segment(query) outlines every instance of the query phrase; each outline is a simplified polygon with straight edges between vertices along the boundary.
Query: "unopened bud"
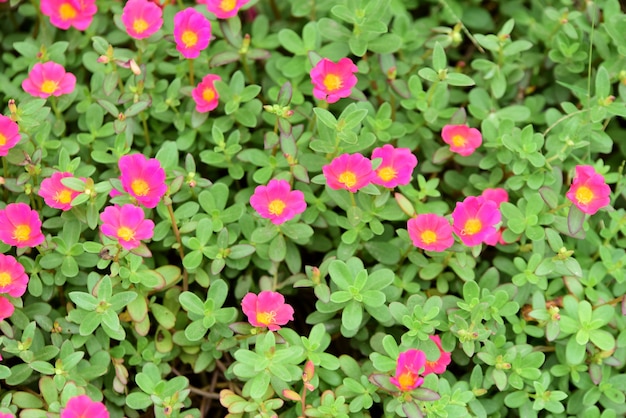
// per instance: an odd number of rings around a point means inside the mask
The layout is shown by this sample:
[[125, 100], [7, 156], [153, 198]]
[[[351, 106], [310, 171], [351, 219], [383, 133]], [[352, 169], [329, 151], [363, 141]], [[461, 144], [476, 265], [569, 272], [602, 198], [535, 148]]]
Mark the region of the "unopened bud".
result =
[[103, 63], [105, 64], [110, 62], [109, 57], [108, 57], [105, 55], [101, 55], [97, 60], [98, 63]]
[[17, 112], [17, 108], [16, 103], [14, 99], [9, 99], [8, 104], [9, 110], [12, 116]]
[[300, 401], [301, 399], [300, 395], [296, 392], [290, 389], [284, 389], [282, 392], [282, 396], [290, 400], [295, 401]]
[[134, 59], [132, 59], [129, 61], [129, 65], [131, 70], [135, 75], [139, 75], [141, 74], [141, 70], [139, 66]]
[[302, 378], [304, 382], [309, 382], [313, 379], [315, 371], [315, 367], [314, 363], [310, 360], [306, 362], [303, 373]]
[[318, 267], [312, 267], [311, 270], [311, 279], [315, 284], [319, 284], [321, 279], [321, 273]]

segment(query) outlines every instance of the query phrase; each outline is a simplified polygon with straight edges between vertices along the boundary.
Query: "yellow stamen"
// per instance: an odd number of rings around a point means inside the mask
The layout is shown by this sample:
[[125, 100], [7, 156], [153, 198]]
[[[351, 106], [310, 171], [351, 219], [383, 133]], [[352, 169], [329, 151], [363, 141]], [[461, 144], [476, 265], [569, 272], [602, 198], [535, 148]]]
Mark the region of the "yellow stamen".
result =
[[205, 101], [209, 102], [215, 99], [215, 91], [213, 88], [209, 87], [208, 87], [204, 89], [202, 93], [202, 97]]
[[1, 133], [0, 134], [0, 146], [4, 146], [6, 144], [7, 140], [6, 136]]
[[398, 377], [398, 383], [399, 383], [402, 390], [407, 390], [413, 386], [415, 384], [417, 376], [412, 373], [408, 371], [407, 371], [403, 373]]
[[181, 39], [187, 49], [188, 48], [195, 46], [198, 41], [198, 37], [196, 33], [192, 31], [188, 30], [187, 30], [182, 33]]
[[268, 312], [258, 312], [256, 316], [256, 318], [257, 322], [261, 324], [266, 326], [274, 323], [276, 313], [275, 311], [272, 311]]
[[55, 194], [54, 199], [57, 202], [63, 204], [67, 204], [71, 202], [72, 200], [72, 192], [68, 189], [63, 189]]
[[332, 74], [327, 74], [324, 78], [323, 83], [327, 90], [332, 91], [339, 89], [342, 87], [343, 83], [342, 79], [338, 76], [334, 74], [330, 73]]
[[386, 182], [391, 180], [395, 178], [397, 174], [396, 170], [393, 167], [389, 166], [385, 166], [387, 167], [380, 168], [377, 172], [378, 176], [384, 181]]
[[235, 8], [237, 1], [235, 0], [222, 0], [220, 4], [220, 8], [224, 11], [228, 12], [233, 10]]
[[452, 138], [453, 145], [457, 147], [461, 147], [466, 145], [467, 141], [466, 138], [460, 135], [454, 135]]
[[62, 20], [68, 20], [73, 19], [76, 17], [77, 13], [76, 9], [70, 4], [66, 2], [63, 2], [59, 8], [59, 13], [61, 17]]
[[145, 19], [139, 18], [137, 18], [133, 23], [133, 28], [136, 33], [140, 34], [147, 30], [149, 26]]
[[279, 199], [275, 199], [270, 202], [268, 206], [268, 209], [271, 215], [281, 215], [284, 210], [286, 206], [285, 202], [284, 201]]
[[463, 229], [461, 232], [464, 235], [473, 235], [481, 231], [482, 228], [482, 224], [480, 220], [475, 218], [474, 218], [467, 220]]
[[134, 194], [138, 196], [146, 196], [150, 192], [150, 188], [148, 184], [145, 180], [141, 179], [135, 179], [137, 180], [133, 180], [131, 184], [131, 188]]
[[51, 80], [46, 80], [42, 83], [41, 87], [41, 91], [47, 94], [52, 94], [56, 91], [58, 87], [58, 83], [55, 82]]
[[347, 188], [351, 188], [356, 184], [357, 180], [355, 173], [354, 173], [350, 171], [345, 171], [339, 175], [338, 180], [340, 183], [344, 184]]
[[129, 241], [134, 239], [134, 231], [127, 227], [123, 226], [118, 229], [117, 233], [118, 237], [122, 239], [122, 240]]
[[12, 278], [10, 274], [5, 272], [1, 272], [0, 275], [0, 287], [2, 287], [10, 285], [12, 282]]
[[430, 244], [436, 242], [437, 240], [437, 235], [434, 231], [430, 230], [426, 230], [421, 233], [420, 237], [422, 241], [426, 244]]
[[16, 227], [14, 231], [13, 239], [17, 240], [18, 242], [27, 241], [30, 237], [31, 229], [29, 225], [25, 224], [21, 224]]
[[576, 190], [575, 194], [576, 200], [577, 200], [579, 204], [586, 204], [590, 203], [593, 199], [594, 195], [593, 191], [589, 188], [585, 186], [581, 186]]

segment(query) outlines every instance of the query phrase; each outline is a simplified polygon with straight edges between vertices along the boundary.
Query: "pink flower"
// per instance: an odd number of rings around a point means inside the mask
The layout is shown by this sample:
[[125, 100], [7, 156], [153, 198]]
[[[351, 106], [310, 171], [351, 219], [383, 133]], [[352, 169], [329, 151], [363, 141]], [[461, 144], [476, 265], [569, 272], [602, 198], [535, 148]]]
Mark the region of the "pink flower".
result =
[[236, 15], [241, 7], [249, 2], [249, 0], [199, 0], [198, 3], [202, 3], [206, 4], [208, 11], [212, 13], [219, 19], [224, 19], [232, 17]]
[[162, 168], [159, 161], [155, 158], [147, 159], [143, 154], [134, 154], [121, 157], [118, 163], [121, 173], [120, 179], [124, 190], [137, 200], [141, 204], [148, 208], [155, 208], [167, 190], [167, 186], [165, 182], [165, 172]]
[[12, 148], [20, 141], [21, 137], [19, 133], [19, 127], [16, 122], [9, 117], [0, 114], [0, 156], [6, 156], [11, 148]]
[[100, 402], [93, 401], [86, 395], [79, 395], [81, 396], [76, 396], [70, 399], [61, 413], [60, 418], [109, 418], [109, 413], [105, 405]]
[[324, 100], [330, 103], [335, 103], [341, 98], [350, 97], [351, 89], [357, 84], [357, 78], [354, 74], [359, 70], [350, 58], [342, 58], [337, 64], [327, 58], [323, 58], [311, 69], [310, 74], [313, 86], [313, 93], [314, 97], [320, 100]]
[[140, 240], [152, 239], [154, 232], [154, 222], [151, 220], [146, 220], [144, 212], [141, 208], [130, 204], [126, 204], [121, 207], [117, 205], [106, 207], [100, 217], [102, 222], [101, 229], [103, 234], [119, 241], [120, 245], [125, 249], [130, 250], [140, 246]]
[[243, 312], [248, 318], [249, 323], [256, 327], [266, 327], [273, 331], [280, 330], [280, 325], [284, 325], [293, 319], [294, 309], [288, 304], [286, 304], [283, 295], [277, 292], [267, 291], [261, 291], [258, 295], [251, 293], [247, 293], [242, 300], [242, 308]]
[[482, 143], [482, 135], [478, 129], [468, 127], [467, 125], [445, 125], [442, 131], [442, 137], [445, 143], [450, 144], [450, 151], [457, 153], [463, 156], [470, 156]]
[[209, 112], [217, 107], [219, 102], [219, 97], [214, 85], [215, 81], [222, 80], [220, 76], [213, 74], [207, 74], [198, 85], [197, 87], [192, 90], [192, 96], [196, 104], [196, 110], [201, 113]]
[[[1, 321], [10, 317], [13, 313], [15, 308], [14, 306], [7, 298], [0, 296], [0, 321]], [[2, 418], [3, 413], [0, 413], [0, 418]]]
[[593, 167], [589, 165], [579, 165], [575, 167], [576, 173], [569, 190], [566, 194], [567, 198], [584, 213], [591, 215], [595, 214], [598, 210], [610, 204], [610, 200], [609, 196], [611, 191], [604, 178], [601, 174], [597, 173]]
[[92, 22], [93, 18], [97, 11], [95, 0], [41, 0], [41, 12], [50, 18], [50, 23], [60, 29], [67, 30], [72, 26], [81, 31], [86, 30]]
[[148, 38], [160, 29], [163, 23], [162, 14], [162, 9], [153, 2], [146, 0], [128, 0], [123, 9], [121, 19], [128, 33], [132, 38], [139, 39]]
[[28, 275], [25, 272], [24, 268], [13, 256], [0, 254], [0, 294], [7, 294], [13, 297], [21, 297], [26, 291], [29, 279]]
[[394, 148], [391, 144], [387, 144], [382, 147], [375, 148], [372, 153], [372, 159], [381, 158], [382, 162], [376, 170], [376, 174], [372, 179], [372, 183], [389, 188], [393, 188], [399, 185], [407, 185], [411, 180], [413, 171], [418, 162], [416, 157], [411, 152], [409, 148]]
[[441, 345], [441, 340], [439, 336], [435, 335], [428, 336], [437, 346], [439, 348], [440, 354], [438, 359], [434, 361], [428, 361], [427, 359], [423, 375], [425, 376], [432, 373], [441, 374], [445, 372], [447, 366], [451, 361], [451, 353], [444, 351]]
[[28, 205], [24, 203], [10, 203], [4, 209], [0, 210], [0, 241], [18, 247], [34, 247], [40, 244], [44, 241], [44, 237], [41, 231], [41, 223], [38, 212], [30, 209]]
[[409, 349], [401, 353], [400, 352], [397, 362], [395, 374], [389, 381], [396, 386], [402, 391], [410, 391], [420, 386], [424, 381], [423, 377], [420, 377], [420, 372], [426, 365], [426, 354], [420, 350], [414, 349]]
[[429, 251], [439, 252], [444, 251], [452, 246], [454, 242], [452, 231], [452, 227], [446, 218], [435, 214], [420, 214], [408, 221], [407, 226], [409, 236], [412, 240], [414, 246]]
[[[11, 413], [4, 413], [0, 412], [0, 418], [16, 418], [14, 417], [16, 416]], [[0, 355], [0, 360], [2, 360], [2, 358]], [[2, 2], [4, 1], [0, 1], [0, 3]]]
[[481, 195], [484, 199], [492, 201], [496, 204], [499, 209], [501, 203], [508, 202], [509, 198], [508, 193], [505, 189], [501, 188], [488, 188], [483, 191]]
[[64, 186], [60, 179], [74, 177], [70, 172], [54, 172], [50, 178], [46, 178], [41, 183], [38, 195], [42, 197], [47, 205], [53, 208], [60, 209], [64, 211], [70, 210], [72, 208], [71, 201], [81, 193]]
[[209, 20], [199, 12], [192, 8], [187, 8], [178, 12], [174, 17], [174, 35], [177, 50], [186, 58], [194, 59], [198, 57], [201, 51], [205, 49], [209, 44], [211, 36], [211, 25]]
[[271, 220], [272, 223], [277, 225], [289, 220], [306, 209], [306, 205], [303, 193], [297, 189], [292, 191], [288, 181], [284, 180], [271, 180], [267, 186], [257, 186], [253, 194], [250, 199], [251, 206], [263, 217]]
[[43, 63], [36, 63], [29, 73], [28, 77], [22, 83], [22, 87], [26, 92], [35, 97], [47, 98], [52, 95], [55, 96], [72, 93], [75, 87], [76, 82], [76, 78], [72, 73], [66, 72], [63, 66], [51, 61]]
[[333, 159], [330, 164], [323, 166], [323, 173], [330, 188], [336, 190], [345, 189], [351, 192], [355, 192], [360, 189], [370, 184], [375, 174], [371, 167], [371, 161], [359, 153], [354, 154], [344, 154]]
[[457, 202], [454, 210], [452, 214], [453, 222], [453, 230], [465, 245], [470, 246], [478, 245], [491, 237], [496, 231], [495, 225], [499, 223], [501, 219], [501, 214], [495, 202], [479, 197], [469, 196], [462, 202]]

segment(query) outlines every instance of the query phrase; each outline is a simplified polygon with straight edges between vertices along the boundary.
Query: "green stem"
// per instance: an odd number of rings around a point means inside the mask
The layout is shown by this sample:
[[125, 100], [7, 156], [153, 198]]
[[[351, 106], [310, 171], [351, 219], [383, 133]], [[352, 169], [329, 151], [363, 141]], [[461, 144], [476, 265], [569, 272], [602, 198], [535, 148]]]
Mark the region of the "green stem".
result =
[[189, 64], [189, 76], [190, 84], [191, 86], [195, 86], [194, 77], [194, 62], [193, 58], [188, 60]]
[[[178, 228], [172, 205], [170, 200], [170, 203], [166, 205], [170, 218], [172, 226], [172, 230], [175, 236], [176, 240], [178, 244], [178, 249], [179, 255], [181, 259], [181, 266], [183, 260], [185, 256], [181, 238], [180, 232]], [[183, 291], [188, 291], [188, 274], [185, 268], [183, 266]]]
[[143, 129], [145, 141], [146, 141], [146, 146], [149, 147], [151, 146], [150, 136], [147, 121], [147, 119], [143, 111], [142, 113], [141, 111], [140, 115], [142, 122]]

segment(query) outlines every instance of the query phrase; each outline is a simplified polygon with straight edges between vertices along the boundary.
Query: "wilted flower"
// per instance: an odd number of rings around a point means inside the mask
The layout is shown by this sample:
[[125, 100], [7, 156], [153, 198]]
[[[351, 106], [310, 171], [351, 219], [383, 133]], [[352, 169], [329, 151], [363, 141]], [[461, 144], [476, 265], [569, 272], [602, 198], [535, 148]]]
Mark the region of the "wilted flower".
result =
[[376, 175], [372, 177], [372, 183], [389, 188], [393, 188], [399, 185], [407, 185], [411, 180], [413, 171], [418, 162], [414, 154], [407, 148], [396, 148], [389, 144], [385, 144], [383, 147], [375, 148], [372, 153], [372, 159], [381, 158], [382, 162], [376, 170]]
[[441, 340], [439, 336], [435, 335], [432, 335], [428, 337], [436, 344], [439, 349], [440, 353], [438, 359], [434, 361], [426, 361], [425, 368], [422, 374], [425, 376], [432, 373], [441, 374], [445, 372], [447, 366], [451, 361], [451, 353], [444, 351], [441, 345]]
[[20, 141], [21, 137], [19, 133], [19, 127], [16, 122], [9, 117], [0, 114], [0, 156], [6, 156], [10, 150]]
[[235, 16], [238, 12], [241, 7], [249, 2], [249, 0], [198, 0], [198, 3], [202, 3], [206, 4], [208, 11], [212, 13], [219, 19], [226, 19]]
[[167, 190], [167, 186], [165, 182], [166, 175], [158, 160], [154, 158], [148, 159], [143, 154], [123, 155], [118, 163], [121, 173], [120, 179], [124, 190], [137, 200], [141, 204], [148, 208], [155, 208]]
[[50, 178], [47, 178], [42, 181], [40, 187], [38, 194], [42, 197], [48, 206], [66, 211], [72, 208], [71, 203], [74, 198], [80, 194], [80, 192], [69, 188], [62, 183], [60, 179], [74, 177], [70, 172], [54, 172]]
[[[1, 321], [10, 317], [13, 313], [15, 308], [14, 306], [7, 298], [0, 296], [0, 321]], [[0, 418], [2, 418], [2, 414], [0, 412]]]
[[121, 19], [128, 33], [132, 38], [139, 39], [148, 38], [159, 30], [163, 24], [162, 13], [162, 9], [153, 2], [146, 0], [128, 0], [123, 9]]
[[28, 284], [29, 278], [25, 271], [24, 267], [12, 256], [8, 255], [0, 254], [0, 294], [7, 294], [13, 297], [20, 297], [25, 293]]
[[457, 202], [454, 211], [452, 212], [453, 224], [453, 230], [465, 245], [470, 246], [477, 245], [489, 238], [496, 233], [495, 225], [501, 221], [501, 214], [495, 202], [479, 197], [469, 196], [462, 202]]
[[192, 8], [187, 8], [178, 12], [174, 17], [174, 38], [176, 42], [176, 49], [186, 58], [192, 59], [198, 57], [201, 51], [205, 49], [209, 44], [211, 36], [211, 25], [209, 20], [199, 12]]
[[314, 97], [320, 100], [324, 100], [330, 103], [335, 103], [341, 98], [350, 96], [352, 87], [356, 86], [357, 78], [354, 74], [358, 71], [357, 66], [348, 58], [343, 58], [336, 63], [324, 57], [311, 69], [310, 74], [313, 87], [313, 93]]
[[426, 362], [426, 354], [420, 350], [414, 349], [410, 349], [399, 354], [396, 367], [395, 374], [389, 381], [396, 386], [402, 391], [410, 391], [418, 387], [423, 383], [424, 379], [420, 376], [420, 372], [424, 369]]
[[324, 165], [322, 169], [328, 185], [331, 189], [339, 190], [340, 189], [345, 189], [351, 192], [355, 192], [360, 189], [368, 185], [371, 181], [374, 175], [370, 160], [359, 153], [353, 154], [344, 154], [333, 159], [330, 164]]
[[478, 129], [468, 127], [467, 125], [445, 125], [442, 131], [442, 137], [445, 143], [450, 144], [450, 151], [457, 153], [463, 156], [470, 156], [482, 143], [482, 135]]
[[10, 203], [4, 209], [0, 210], [0, 240], [6, 244], [18, 247], [33, 247], [39, 245], [44, 241], [44, 237], [41, 231], [41, 222], [38, 212], [32, 209], [25, 203]]
[[22, 87], [26, 92], [35, 97], [47, 98], [52, 95], [55, 96], [72, 93], [75, 87], [76, 82], [76, 78], [72, 73], [66, 72], [64, 66], [51, 61], [43, 63], [36, 63], [30, 71], [28, 77], [22, 83]]
[[130, 250], [140, 246], [140, 240], [146, 240], [152, 238], [154, 231], [154, 224], [153, 220], [145, 219], [144, 210], [131, 204], [126, 204], [120, 207], [118, 205], [106, 207], [100, 217], [102, 221], [101, 230], [103, 234], [117, 240], [124, 249]]
[[40, 7], [42, 13], [50, 18], [50, 23], [60, 29], [67, 30], [72, 26], [78, 30], [86, 30], [92, 22], [93, 18], [97, 11], [96, 0], [41, 0]]
[[567, 198], [584, 213], [591, 215], [595, 214], [598, 210], [610, 204], [610, 188], [606, 183], [604, 177], [600, 174], [596, 172], [592, 165], [579, 165], [575, 167], [576, 173], [569, 190], [566, 194]]
[[304, 200], [304, 194], [298, 190], [291, 190], [289, 183], [285, 180], [271, 180], [267, 186], [256, 186], [254, 193], [250, 199], [251, 206], [263, 217], [271, 220], [271, 222], [277, 225], [289, 220], [306, 209], [306, 204]]
[[409, 236], [413, 242], [413, 245], [424, 250], [439, 252], [444, 251], [453, 245], [454, 241], [452, 227], [449, 222], [445, 217], [434, 214], [422, 214], [410, 219], [407, 223], [407, 228]]
[[214, 86], [215, 81], [222, 80], [220, 76], [213, 74], [207, 74], [198, 85], [197, 87], [192, 90], [192, 96], [196, 104], [196, 110], [201, 113], [209, 112], [217, 107], [219, 102], [219, 96]]
[[68, 401], [65, 407], [60, 414], [60, 418], [109, 418], [109, 413], [105, 405], [100, 402], [93, 401], [86, 395], [80, 395], [72, 398]]
[[256, 327], [266, 327], [273, 331], [279, 330], [281, 325], [284, 325], [293, 319], [294, 311], [290, 304], [285, 303], [283, 295], [277, 292], [269, 291], [261, 291], [258, 295], [251, 293], [246, 294], [242, 301], [242, 308], [243, 312], [248, 318], [249, 323]]

